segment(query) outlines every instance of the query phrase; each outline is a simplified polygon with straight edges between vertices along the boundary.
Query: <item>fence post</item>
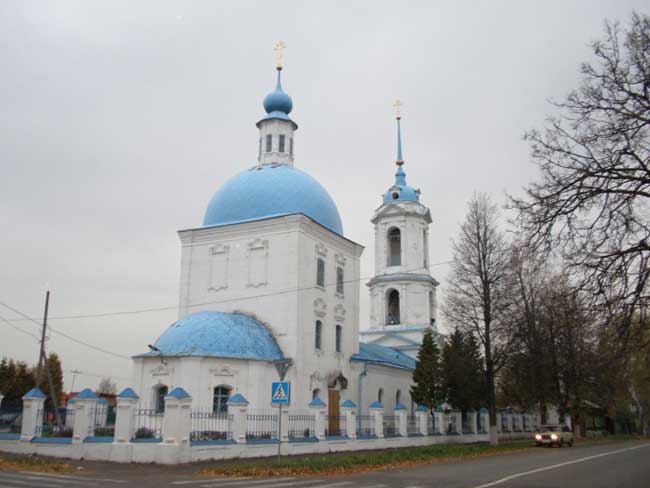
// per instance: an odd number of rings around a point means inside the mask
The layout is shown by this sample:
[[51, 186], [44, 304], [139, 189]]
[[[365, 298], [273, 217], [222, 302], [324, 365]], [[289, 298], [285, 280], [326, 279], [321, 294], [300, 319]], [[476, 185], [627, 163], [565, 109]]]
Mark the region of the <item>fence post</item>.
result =
[[357, 438], [357, 423], [355, 411], [357, 406], [351, 400], [347, 399], [341, 405], [341, 409], [345, 416], [346, 434], [347, 438], [353, 439]]
[[310, 409], [314, 412], [315, 418], [315, 434], [316, 438], [320, 441], [325, 439], [325, 413], [327, 406], [321, 399], [317, 397], [311, 401], [308, 405]]
[[233, 415], [232, 425], [231, 427], [233, 440], [237, 443], [245, 443], [246, 441], [248, 407], [249, 403], [245, 397], [241, 393], [237, 393], [229, 399], [227, 403], [228, 409], [228, 413]]
[[462, 415], [462, 411], [457, 411], [459, 412], [456, 412], [454, 417], [455, 421], [455, 429], [457, 434], [461, 435], [463, 434]]
[[478, 415], [476, 411], [472, 411], [468, 412], [470, 427], [470, 433], [475, 434], [479, 433], [478, 432]]
[[394, 414], [396, 415], [397, 425], [397, 430], [400, 436], [404, 437], [408, 437], [407, 418], [407, 410], [406, 406], [399, 402], [394, 409]]
[[377, 438], [384, 438], [384, 430], [383, 421], [384, 415], [383, 410], [383, 406], [380, 402], [376, 400], [369, 406], [369, 410], [371, 414], [374, 418], [374, 426], [375, 434]]
[[130, 388], [125, 388], [116, 398], [116, 415], [114, 437], [114, 443], [126, 443], [130, 442], [134, 435], [135, 431], [135, 409], [139, 399], [138, 395]]
[[506, 416], [506, 426], [508, 431], [512, 433], [513, 431], [513, 414], [511, 413], [507, 413]]
[[73, 434], [72, 443], [76, 444], [83, 443], [86, 438], [94, 435], [95, 418], [98, 396], [91, 390], [87, 388], [79, 393], [75, 398], [74, 407], [74, 413]]
[[21, 434], [20, 440], [30, 442], [39, 432], [42, 426], [43, 418], [43, 408], [46, 397], [42, 391], [37, 388], [33, 388], [22, 397], [23, 403], [23, 408]]
[[163, 419], [162, 435], [164, 444], [172, 444], [177, 445], [189, 443], [191, 416], [191, 408], [192, 398], [182, 387], [176, 387], [164, 397], [165, 409]]
[[438, 430], [438, 433], [445, 436], [446, 432], [447, 426], [445, 422], [445, 416], [444, 412], [441, 407], [437, 407], [435, 413], [435, 423]]
[[416, 410], [415, 414], [418, 427], [418, 433], [423, 436], [428, 435], [427, 416], [427, 408], [423, 405], [419, 405]]

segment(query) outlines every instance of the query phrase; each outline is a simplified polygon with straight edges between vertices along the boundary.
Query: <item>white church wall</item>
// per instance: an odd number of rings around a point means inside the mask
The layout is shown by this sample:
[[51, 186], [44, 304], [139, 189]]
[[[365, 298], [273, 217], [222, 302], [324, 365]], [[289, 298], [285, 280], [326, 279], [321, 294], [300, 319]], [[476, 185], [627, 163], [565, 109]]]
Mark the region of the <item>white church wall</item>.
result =
[[400, 402], [410, 409], [412, 404], [410, 393], [410, 388], [412, 384], [412, 371], [385, 366], [374, 364], [368, 364], [368, 374], [363, 378], [362, 391], [362, 403], [360, 411], [367, 415], [369, 405], [373, 402], [379, 400], [379, 391], [382, 390], [382, 398], [381, 402], [384, 408], [384, 413], [392, 416], [396, 403], [397, 392], [400, 391]]

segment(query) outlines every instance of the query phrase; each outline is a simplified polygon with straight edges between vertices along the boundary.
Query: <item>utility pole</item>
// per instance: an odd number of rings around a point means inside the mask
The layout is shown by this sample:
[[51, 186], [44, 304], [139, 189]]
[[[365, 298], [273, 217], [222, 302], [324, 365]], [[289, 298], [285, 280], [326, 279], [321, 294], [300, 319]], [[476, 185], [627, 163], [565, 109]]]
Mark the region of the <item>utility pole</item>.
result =
[[72, 370], [69, 372], [73, 373], [72, 381], [70, 389], [70, 393], [72, 393], [74, 390], [74, 385], [76, 378], [77, 375], [82, 373], [80, 370], [76, 369]]
[[50, 291], [47, 289], [46, 296], [44, 314], [41, 339], [39, 358], [37, 369], [36, 387], [40, 388], [42, 368], [45, 354], [45, 342], [47, 322], [49, 303]]

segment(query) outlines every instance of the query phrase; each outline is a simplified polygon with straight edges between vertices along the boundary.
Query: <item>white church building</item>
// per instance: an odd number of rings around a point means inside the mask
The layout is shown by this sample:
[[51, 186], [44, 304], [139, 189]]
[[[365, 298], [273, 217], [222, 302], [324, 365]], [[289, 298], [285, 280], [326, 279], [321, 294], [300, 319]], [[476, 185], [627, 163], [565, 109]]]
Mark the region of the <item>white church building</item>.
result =
[[147, 352], [134, 357], [134, 387], [142, 399], [161, 409], [164, 395], [180, 386], [192, 397], [195, 406], [219, 412], [226, 411], [228, 399], [240, 393], [254, 410], [270, 407], [271, 383], [279, 380], [277, 364], [291, 362], [285, 375], [291, 386], [291, 408], [306, 408], [310, 402], [326, 402], [330, 418], [336, 419], [341, 403], [350, 400], [363, 412], [376, 401], [389, 413], [399, 404], [414, 408], [409, 394], [416, 355], [425, 329], [436, 326], [436, 281], [429, 273], [428, 228], [431, 221], [430, 211], [420, 201], [420, 192], [407, 184], [403, 168], [399, 112], [397, 117], [398, 147], [396, 182], [385, 192], [382, 203], [372, 216], [375, 232], [375, 275], [368, 283], [371, 300], [369, 328], [360, 333], [360, 258], [365, 247], [346, 238], [337, 206], [322, 185], [295, 165], [294, 140], [298, 126], [289, 116], [293, 103], [281, 86], [282, 67], [279, 62], [276, 88], [263, 99], [266, 114], [258, 122], [258, 162], [225, 181], [210, 200], [201, 226], [179, 231], [181, 246], [180, 302], [179, 319], [161, 334]]

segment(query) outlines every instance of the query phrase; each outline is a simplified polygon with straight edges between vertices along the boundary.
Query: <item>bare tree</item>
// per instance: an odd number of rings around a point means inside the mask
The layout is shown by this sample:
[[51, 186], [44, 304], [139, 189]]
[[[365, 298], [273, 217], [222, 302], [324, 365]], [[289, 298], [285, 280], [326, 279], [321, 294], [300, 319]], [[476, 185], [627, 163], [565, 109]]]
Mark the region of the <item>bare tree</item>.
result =
[[494, 444], [498, 442], [496, 431], [496, 409], [495, 378], [501, 368], [505, 363], [512, 341], [511, 329], [507, 325], [508, 310], [510, 303], [508, 290], [510, 286], [509, 267], [509, 246], [498, 224], [499, 214], [497, 206], [484, 194], [475, 194], [469, 204], [465, 221], [461, 225], [458, 236], [452, 243], [454, 260], [448, 282], [447, 298], [443, 308], [443, 312], [451, 325], [475, 335], [482, 345], [484, 357], [485, 373], [490, 419], [490, 442]]
[[597, 63], [581, 65], [582, 80], [578, 89], [571, 92], [563, 102], [554, 103], [559, 115], [549, 117], [543, 131], [533, 130], [524, 136], [531, 143], [531, 154], [541, 171], [541, 180], [527, 187], [525, 199], [510, 199], [519, 212], [518, 222], [534, 246], [542, 246], [559, 251], [583, 285], [595, 299], [594, 303], [617, 317], [626, 316], [628, 320], [621, 321], [620, 336], [627, 336], [631, 318], [649, 302], [647, 285], [650, 275], [650, 16], [633, 13], [629, 28], [623, 33], [618, 24], [606, 23], [604, 39], [591, 44]]
[[112, 381], [110, 377], [106, 377], [101, 379], [97, 389], [97, 393], [101, 394], [105, 394], [112, 395], [117, 393], [117, 388], [116, 383]]

